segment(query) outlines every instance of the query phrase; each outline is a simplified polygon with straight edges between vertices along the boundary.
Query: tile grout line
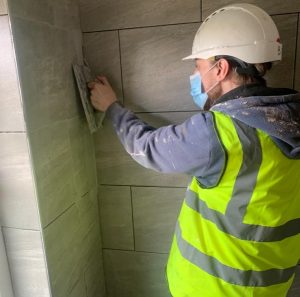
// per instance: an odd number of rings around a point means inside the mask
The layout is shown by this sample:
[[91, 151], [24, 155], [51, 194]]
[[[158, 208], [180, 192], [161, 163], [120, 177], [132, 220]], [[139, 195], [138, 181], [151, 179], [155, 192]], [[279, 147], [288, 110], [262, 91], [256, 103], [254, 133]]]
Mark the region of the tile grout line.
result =
[[294, 72], [293, 85], [293, 89], [295, 89], [296, 84], [297, 70], [296, 72], [297, 68], [297, 58], [299, 58], [298, 55], [298, 49], [299, 43], [298, 45], [299, 25], [299, 17], [300, 13], [299, 12], [297, 16], [297, 20], [296, 37], [295, 49], [294, 64]]
[[167, 255], [170, 253], [168, 252], [157, 252], [151, 251], [135, 250], [120, 249], [112, 248], [102, 248], [102, 250], [109, 251], [117, 251], [124, 252], [141, 253], [154, 254], [163, 255]]
[[200, 1], [200, 22], [202, 22], [203, 9], [203, 5], [202, 0], [198, 0]]
[[131, 204], [132, 222], [133, 238], [133, 251], [136, 251], [136, 247], [135, 232], [134, 217], [133, 201], [132, 188], [132, 186], [128, 187], [130, 188], [130, 192]]
[[190, 22], [185, 22], [177, 23], [165, 24], [153, 25], [145, 26], [127, 27], [121, 28], [105, 29], [101, 30], [85, 31], [81, 32], [87, 34], [92, 33], [96, 33], [109, 32], [119, 30], [117, 31], [129, 30], [140, 29], [153, 28], [160, 27], [173, 26], [184, 25], [195, 24], [199, 24], [199, 21], [194, 21]]
[[125, 106], [125, 97], [124, 88], [123, 75], [122, 62], [121, 45], [120, 34], [120, 30], [117, 30], [118, 36], [118, 41], [119, 51], [120, 67], [121, 82], [122, 96], [123, 98], [122, 102]]
[[46, 225], [43, 227], [42, 226], [42, 230], [44, 230], [48, 227], [58, 219], [62, 216], [72, 207], [77, 203], [73, 202], [72, 204], [61, 213]]

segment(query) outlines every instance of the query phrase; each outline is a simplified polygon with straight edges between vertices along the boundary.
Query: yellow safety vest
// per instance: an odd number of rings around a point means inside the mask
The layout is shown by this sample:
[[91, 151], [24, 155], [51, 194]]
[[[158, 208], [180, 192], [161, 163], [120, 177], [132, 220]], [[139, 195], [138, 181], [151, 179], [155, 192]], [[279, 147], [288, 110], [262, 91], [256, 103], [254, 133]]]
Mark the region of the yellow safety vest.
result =
[[214, 186], [209, 188], [200, 183], [198, 178], [194, 177], [189, 186], [178, 220], [167, 266], [167, 276], [171, 294], [175, 297], [281, 297], [285, 296], [293, 280], [296, 266], [300, 257], [300, 160], [290, 159], [284, 155], [267, 134], [260, 130], [252, 128], [222, 113], [214, 111], [215, 128], [227, 157], [221, 176]]

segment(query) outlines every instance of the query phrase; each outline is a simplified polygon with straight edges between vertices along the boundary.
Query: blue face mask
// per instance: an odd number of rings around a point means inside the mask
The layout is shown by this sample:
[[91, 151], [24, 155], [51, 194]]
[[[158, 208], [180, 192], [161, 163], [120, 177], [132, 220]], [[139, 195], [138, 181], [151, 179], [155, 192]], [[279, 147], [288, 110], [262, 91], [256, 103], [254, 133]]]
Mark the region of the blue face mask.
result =
[[[190, 80], [191, 90], [190, 94], [191, 94], [196, 105], [203, 109], [208, 98], [208, 94], [207, 93], [215, 87], [219, 82], [217, 82], [206, 92], [205, 93], [203, 89], [202, 91], [202, 79], [200, 73], [197, 71], [196, 73], [190, 76]], [[203, 76], [211, 70], [217, 63], [213, 65]]]

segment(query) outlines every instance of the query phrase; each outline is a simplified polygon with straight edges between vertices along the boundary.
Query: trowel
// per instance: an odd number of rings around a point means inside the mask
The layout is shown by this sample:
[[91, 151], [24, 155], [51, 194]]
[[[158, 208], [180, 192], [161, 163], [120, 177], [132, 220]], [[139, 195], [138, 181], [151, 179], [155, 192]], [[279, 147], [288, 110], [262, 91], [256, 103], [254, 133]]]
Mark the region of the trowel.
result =
[[89, 81], [90, 82], [95, 80], [95, 76], [92, 73], [88, 65], [83, 65], [73, 64], [73, 70], [76, 80], [77, 85], [86, 117], [88, 124], [90, 132], [93, 133], [97, 131], [100, 126], [101, 128], [105, 113], [95, 110], [90, 101], [90, 92], [87, 85]]

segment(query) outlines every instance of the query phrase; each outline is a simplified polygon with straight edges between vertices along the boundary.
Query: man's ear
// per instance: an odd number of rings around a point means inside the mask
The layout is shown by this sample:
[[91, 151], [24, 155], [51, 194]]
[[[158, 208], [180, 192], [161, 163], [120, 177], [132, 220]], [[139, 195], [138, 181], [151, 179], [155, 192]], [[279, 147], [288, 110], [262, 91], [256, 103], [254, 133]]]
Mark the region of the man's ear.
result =
[[223, 81], [226, 78], [230, 71], [230, 66], [227, 60], [223, 58], [222, 57], [219, 61], [218, 59], [218, 66], [217, 64], [218, 69], [217, 76], [219, 81]]

